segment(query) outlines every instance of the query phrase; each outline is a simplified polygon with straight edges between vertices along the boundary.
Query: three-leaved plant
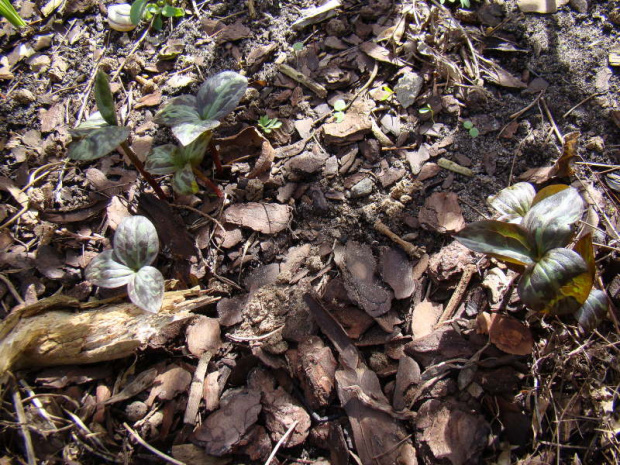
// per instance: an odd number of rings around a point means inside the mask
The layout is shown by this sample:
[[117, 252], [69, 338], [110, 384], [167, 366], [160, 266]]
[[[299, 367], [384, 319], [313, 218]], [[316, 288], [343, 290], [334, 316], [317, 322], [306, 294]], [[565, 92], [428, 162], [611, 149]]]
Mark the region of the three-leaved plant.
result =
[[147, 0], [135, 0], [132, 5], [130, 11], [130, 19], [133, 25], [137, 26], [142, 20], [151, 21], [152, 28], [159, 32], [163, 26], [163, 18], [183, 17], [186, 11], [182, 8], [174, 6], [175, 0], [158, 0], [154, 2], [150, 2]]
[[85, 273], [86, 279], [99, 287], [108, 288], [116, 288], [126, 285], [129, 298], [135, 305], [148, 312], [157, 313], [161, 307], [164, 293], [164, 279], [160, 271], [151, 265], [156, 260], [159, 249], [159, 241], [155, 227], [148, 219], [142, 216], [132, 216], [124, 219], [118, 227], [114, 235], [113, 248], [102, 252], [92, 260], [86, 268]]
[[149, 173], [145, 171], [142, 163], [127, 143], [130, 132], [129, 128], [119, 125], [113, 97], [108, 78], [105, 72], [99, 70], [95, 76], [94, 89], [96, 104], [98, 110], [71, 132], [72, 140], [69, 145], [67, 154], [69, 158], [79, 161], [91, 161], [103, 157], [120, 147], [144, 178], [152, 187], [160, 199], [166, 200], [165, 194]]
[[198, 191], [195, 174], [206, 180], [197, 169], [201, 162], [211, 141], [212, 131], [220, 125], [220, 121], [235, 109], [245, 92], [248, 83], [246, 78], [240, 74], [232, 71], [224, 71], [206, 80], [199, 89], [197, 95], [185, 95], [174, 98], [169, 104], [156, 114], [155, 121], [170, 127], [182, 146], [178, 147], [172, 144], [156, 147], [147, 158], [145, 165], [147, 170], [154, 174], [173, 174], [173, 188], [180, 194], [191, 194]]
[[584, 201], [576, 189], [565, 185], [551, 185], [537, 192], [530, 183], [518, 183], [489, 198], [488, 202], [500, 215], [497, 220], [483, 220], [468, 225], [456, 235], [457, 240], [474, 251], [484, 253], [514, 265], [523, 271], [517, 289], [522, 302], [530, 309], [547, 314], [574, 314], [583, 329], [592, 330], [607, 311], [607, 301], [604, 292], [592, 288], [595, 277], [595, 265], [591, 234], [587, 234], [578, 240], [573, 249], [567, 248], [575, 235], [575, 225], [582, 216], [585, 209]]

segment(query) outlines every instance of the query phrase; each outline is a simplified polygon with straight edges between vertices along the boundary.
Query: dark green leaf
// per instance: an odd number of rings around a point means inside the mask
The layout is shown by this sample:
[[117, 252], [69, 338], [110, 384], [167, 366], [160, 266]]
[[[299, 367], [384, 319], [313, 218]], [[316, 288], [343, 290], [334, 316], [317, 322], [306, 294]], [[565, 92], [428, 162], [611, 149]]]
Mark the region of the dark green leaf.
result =
[[518, 293], [523, 303], [528, 307], [534, 310], [551, 314], [566, 314], [575, 312], [586, 300], [590, 292], [593, 283], [586, 264], [580, 255], [571, 250], [563, 248], [557, 248], [549, 251], [532, 267], [528, 268], [521, 278], [518, 287]]
[[157, 256], [159, 248], [159, 242], [156, 230], [153, 224], [146, 218], [142, 216], [132, 216], [124, 219], [118, 227], [114, 236], [114, 258], [128, 267], [135, 271], [154, 262]]
[[172, 127], [172, 132], [183, 146], [187, 146], [197, 140], [200, 136], [205, 135], [220, 125], [219, 121], [215, 120], [206, 120], [206, 121], [182, 123]]
[[550, 249], [566, 246], [570, 241], [574, 232], [572, 225], [581, 218], [584, 210], [584, 201], [576, 189], [569, 187], [549, 196], [534, 204], [524, 217], [522, 224], [530, 233], [533, 237], [536, 245], [538, 255], [542, 256]]
[[72, 141], [69, 147], [68, 153], [68, 157], [75, 160], [87, 161], [96, 159], [106, 155], [112, 151], [128, 138], [130, 132], [129, 128], [116, 126], [106, 126], [101, 128], [92, 130], [84, 137], [76, 141]]
[[157, 31], [161, 31], [163, 27], [163, 20], [161, 15], [160, 14], [156, 14], [153, 21], [152, 25], [153, 29]]
[[127, 284], [127, 289], [130, 300], [137, 306], [146, 311], [153, 313], [157, 313], [160, 309], [163, 301], [164, 291], [164, 279], [160, 271], [151, 266], [144, 266], [136, 273], [131, 281]]
[[172, 127], [178, 124], [190, 122], [197, 122], [201, 120], [200, 116], [196, 108], [196, 97], [189, 95], [183, 95], [173, 99], [161, 110], [155, 115], [155, 123], [162, 124]]
[[590, 293], [585, 303], [579, 308], [575, 314], [575, 317], [579, 325], [585, 333], [590, 333], [596, 328], [605, 317], [608, 310], [608, 302], [606, 294], [602, 290], [593, 289]]
[[492, 255], [502, 260], [520, 265], [526, 265], [533, 264], [534, 260], [534, 256], [529, 236], [526, 230], [517, 224], [491, 220], [483, 220], [468, 225], [455, 236], [462, 244], [474, 251]]
[[80, 124], [77, 128], [72, 129], [68, 130], [72, 137], [79, 138], [87, 135], [92, 132], [93, 129], [97, 129], [109, 126], [103, 118], [100, 112], [96, 111], [89, 116], [85, 121]]
[[247, 79], [240, 74], [232, 71], [224, 71], [208, 79], [200, 88], [197, 95], [196, 100], [197, 109], [203, 120], [221, 120], [235, 109], [247, 88]]
[[128, 267], [115, 260], [113, 256], [113, 250], [106, 250], [94, 258], [88, 265], [85, 270], [85, 275], [86, 279], [95, 285], [105, 288], [116, 288], [127, 284], [132, 278], [134, 271]]
[[489, 197], [486, 202], [502, 215], [498, 219], [501, 221], [520, 222], [531, 207], [534, 198], [536, 194], [534, 187], [530, 183], [522, 182], [513, 185], [502, 190], [497, 194]]
[[109, 125], [114, 126], [118, 125], [113, 95], [109, 83], [108, 75], [103, 70], [98, 70], [95, 78], [94, 89], [97, 107], [102, 117]]
[[176, 146], [172, 144], [167, 144], [165, 145], [155, 147], [147, 157], [145, 164], [145, 168], [150, 174], [161, 175], [172, 174], [182, 166], [179, 160], [181, 158], [179, 153], [180, 149]]
[[185, 195], [190, 195], [198, 192], [199, 188], [194, 175], [193, 170], [190, 164], [187, 164], [181, 169], [175, 172], [173, 179], [172, 185], [175, 191], [180, 194]]
[[560, 184], [555, 184], [547, 186], [539, 191], [535, 196], [532, 202], [532, 205], [536, 204], [541, 201], [551, 196], [568, 188], [568, 185]]
[[147, 2], [147, 0], [135, 0], [132, 5], [130, 11], [130, 19], [133, 25], [138, 25], [143, 17]]
[[473, 128], [473, 123], [470, 121], [464, 121], [463, 123], [463, 127], [468, 130]]

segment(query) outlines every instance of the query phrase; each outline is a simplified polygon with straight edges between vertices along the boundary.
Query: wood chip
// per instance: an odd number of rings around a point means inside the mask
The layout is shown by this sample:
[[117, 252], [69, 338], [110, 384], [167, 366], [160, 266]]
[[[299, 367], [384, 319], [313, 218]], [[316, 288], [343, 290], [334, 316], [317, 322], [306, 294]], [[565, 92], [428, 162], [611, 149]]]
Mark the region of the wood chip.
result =
[[419, 216], [420, 223], [430, 229], [442, 233], [450, 234], [458, 231], [465, 227], [465, 221], [458, 201], [458, 197], [455, 193], [449, 192], [436, 192], [426, 199], [424, 206], [420, 211]]
[[232, 205], [223, 212], [223, 222], [230, 223], [239, 226], [246, 227], [265, 234], [275, 234], [287, 228], [292, 218], [292, 209], [290, 206], [272, 203], [268, 204], [264, 204], [254, 202]]

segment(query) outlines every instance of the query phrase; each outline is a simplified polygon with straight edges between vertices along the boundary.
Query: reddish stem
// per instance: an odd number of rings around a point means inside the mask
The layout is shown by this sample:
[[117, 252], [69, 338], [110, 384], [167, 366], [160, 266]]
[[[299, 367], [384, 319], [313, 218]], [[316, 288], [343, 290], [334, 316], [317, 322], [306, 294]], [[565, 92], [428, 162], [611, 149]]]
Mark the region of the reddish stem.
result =
[[168, 201], [167, 197], [159, 185], [149, 173], [145, 171], [143, 163], [139, 160], [137, 156], [130, 147], [126, 141], [120, 144], [120, 145], [124, 152], [142, 176], [153, 189], [159, 198], [163, 201]]
[[207, 177], [196, 167], [193, 167], [193, 173], [211, 189], [212, 189], [219, 198], [223, 198], [223, 193], [219, 187], [215, 184]]

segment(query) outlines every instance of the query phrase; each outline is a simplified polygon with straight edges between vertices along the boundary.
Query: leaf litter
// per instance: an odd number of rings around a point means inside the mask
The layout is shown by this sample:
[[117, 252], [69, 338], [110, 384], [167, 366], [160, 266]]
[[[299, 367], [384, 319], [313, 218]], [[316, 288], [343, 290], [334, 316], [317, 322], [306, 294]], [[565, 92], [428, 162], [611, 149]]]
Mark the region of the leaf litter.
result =
[[[617, 265], [617, 198], [601, 181], [617, 168], [615, 76], [573, 37], [575, 30], [596, 38], [611, 57], [614, 44], [598, 23], [579, 23], [584, 5], [568, 6], [546, 16], [563, 20], [552, 26], [537, 14], [515, 21], [510, 6], [472, 4], [472, 11], [418, 1], [411, 5], [378, 1], [368, 5], [337, 1], [318, 4], [293, 0], [276, 9], [262, 2], [222, 2], [205, 6], [202, 21], [191, 15], [146, 39], [87, 27], [102, 14], [91, 4], [62, 12], [69, 25], [65, 36], [44, 23], [41, 31], [21, 39], [8, 26], [2, 29], [2, 112], [8, 122], [0, 141], [5, 150], [0, 210], [3, 372], [24, 369], [3, 384], [3, 395], [15, 408], [4, 412], [2, 433], [8, 456], [26, 460], [58, 460], [35, 430], [20, 436], [26, 418], [43, 418], [55, 441], [72, 447], [84, 464], [122, 457], [126, 463], [157, 455], [134, 436], [185, 463], [220, 463], [282, 461], [346, 463], [352, 453], [360, 463], [465, 463], [488, 459], [528, 463], [617, 461], [618, 441], [613, 415], [613, 389], [617, 384], [617, 320], [594, 300], [576, 318], [527, 314], [509, 280], [514, 273], [453, 243], [451, 235], [487, 213], [484, 200], [519, 179], [542, 184], [561, 181], [587, 190], [588, 212], [583, 224], [596, 232], [598, 280], [618, 306], [614, 275]], [[119, 152], [87, 164], [63, 164], [70, 130], [94, 110], [87, 83], [95, 62], [109, 72], [123, 121], [137, 132], [130, 145], [145, 157], [153, 143], [172, 143], [171, 134], [158, 130], [151, 116], [176, 95], [191, 95], [205, 78], [230, 69], [245, 71], [251, 86], [232, 115], [220, 124], [212, 149], [221, 155], [222, 169], [206, 157], [200, 168], [224, 193], [218, 200], [202, 189], [193, 195], [156, 199]], [[125, 215], [148, 215], [161, 239], [158, 264], [168, 281], [162, 313], [149, 316], [130, 306], [121, 294], [94, 289], [81, 278], [84, 267], [104, 248]], [[265, 114], [283, 124], [264, 136], [255, 127]], [[611, 6], [592, 4], [589, 14], [614, 21]], [[570, 39], [560, 45], [545, 41], [544, 28]], [[341, 123], [331, 113], [337, 100], [346, 102]], [[468, 120], [480, 129], [475, 139], [461, 127]], [[33, 21], [39, 14], [25, 4], [20, 11]], [[33, 372], [36, 366], [61, 366], [66, 370]], [[598, 77], [591, 90], [584, 78], [594, 69]], [[87, 298], [110, 299], [103, 309]], [[171, 184], [165, 176], [158, 179], [168, 194]], [[49, 395], [81, 400], [81, 406]], [[27, 417], [20, 417], [19, 392]], [[52, 297], [57, 291], [75, 300]]]

